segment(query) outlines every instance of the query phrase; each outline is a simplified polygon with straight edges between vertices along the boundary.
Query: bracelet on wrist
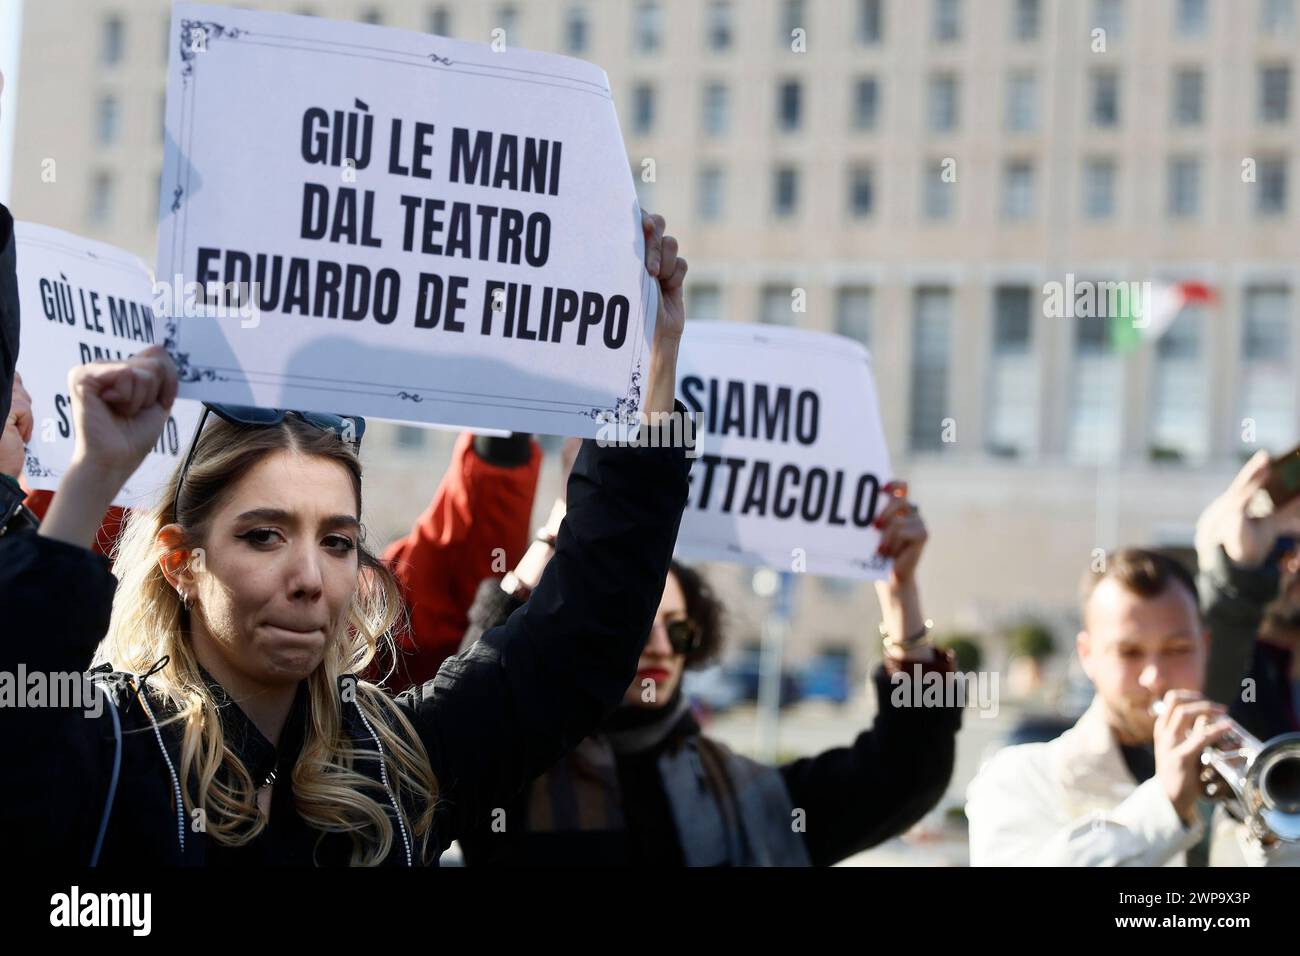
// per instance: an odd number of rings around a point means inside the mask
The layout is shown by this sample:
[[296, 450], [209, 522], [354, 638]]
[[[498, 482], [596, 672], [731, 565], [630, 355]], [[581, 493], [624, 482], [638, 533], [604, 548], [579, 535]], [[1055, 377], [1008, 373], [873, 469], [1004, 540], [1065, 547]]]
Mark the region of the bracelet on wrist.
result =
[[920, 646], [928, 644], [928, 638], [933, 626], [933, 621], [927, 619], [919, 630], [913, 634], [901, 639], [891, 636], [882, 622], [879, 626], [883, 644], [886, 650], [908, 653]]

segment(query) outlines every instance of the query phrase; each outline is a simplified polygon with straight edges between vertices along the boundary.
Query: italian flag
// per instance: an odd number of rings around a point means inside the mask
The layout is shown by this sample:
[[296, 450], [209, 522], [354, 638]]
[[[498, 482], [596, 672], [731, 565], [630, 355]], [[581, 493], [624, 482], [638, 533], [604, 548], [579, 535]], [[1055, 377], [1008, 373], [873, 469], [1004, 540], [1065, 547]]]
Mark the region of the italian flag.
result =
[[1215, 292], [1208, 286], [1198, 282], [1166, 283], [1153, 282], [1149, 284], [1150, 292], [1139, 297], [1142, 301], [1129, 300], [1125, 312], [1110, 316], [1109, 327], [1110, 348], [1121, 354], [1133, 352], [1143, 343], [1157, 341], [1183, 309], [1189, 305], [1208, 304], [1216, 300]]

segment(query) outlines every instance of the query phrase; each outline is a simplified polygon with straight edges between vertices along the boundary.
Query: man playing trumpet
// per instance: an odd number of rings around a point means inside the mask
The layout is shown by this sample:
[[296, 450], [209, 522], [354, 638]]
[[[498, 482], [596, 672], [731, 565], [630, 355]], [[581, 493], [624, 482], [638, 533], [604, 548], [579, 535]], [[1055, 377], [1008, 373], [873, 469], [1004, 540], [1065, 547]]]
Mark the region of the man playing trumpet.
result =
[[[1207, 860], [1210, 865], [1300, 865], [1300, 844], [1253, 837], [1248, 826], [1202, 798], [1202, 752], [1232, 734], [1224, 704], [1240, 693], [1240, 662], [1250, 656], [1235, 646], [1212, 647], [1201, 618], [1195, 582], [1178, 562], [1154, 552], [1128, 548], [1108, 556], [1103, 570], [1085, 575], [1082, 590], [1083, 629], [1076, 638], [1079, 658], [1097, 693], [1092, 704], [1076, 725], [1053, 741], [1004, 748], [985, 765], [968, 789], [971, 865], [1182, 865]], [[1290, 507], [1253, 527], [1265, 552], [1300, 519]], [[1244, 470], [1233, 489], [1250, 478]], [[1230, 636], [1249, 642], [1251, 634]]]

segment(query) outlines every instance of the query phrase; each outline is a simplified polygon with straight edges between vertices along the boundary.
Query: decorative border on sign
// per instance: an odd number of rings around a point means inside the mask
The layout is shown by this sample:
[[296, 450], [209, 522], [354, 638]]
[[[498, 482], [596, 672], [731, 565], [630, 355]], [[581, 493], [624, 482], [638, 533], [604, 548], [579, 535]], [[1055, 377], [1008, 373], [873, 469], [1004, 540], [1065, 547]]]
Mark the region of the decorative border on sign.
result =
[[59, 477], [60, 473], [52, 468], [41, 464], [37, 455], [29, 451], [25, 457], [25, 475], [30, 478], [55, 477]]
[[230, 377], [221, 374], [213, 368], [198, 366], [191, 363], [189, 353], [179, 351], [178, 338], [178, 324], [176, 316], [169, 316], [164, 324], [165, 335], [163, 346], [173, 360], [178, 372], [178, 380], [182, 382], [215, 381], [230, 381]]
[[196, 56], [201, 52], [206, 52], [208, 41], [224, 37], [235, 40], [251, 32], [237, 28], [229, 28], [213, 21], [204, 21], [184, 19], [180, 25], [180, 55], [183, 62], [181, 74], [187, 84], [192, 73]]

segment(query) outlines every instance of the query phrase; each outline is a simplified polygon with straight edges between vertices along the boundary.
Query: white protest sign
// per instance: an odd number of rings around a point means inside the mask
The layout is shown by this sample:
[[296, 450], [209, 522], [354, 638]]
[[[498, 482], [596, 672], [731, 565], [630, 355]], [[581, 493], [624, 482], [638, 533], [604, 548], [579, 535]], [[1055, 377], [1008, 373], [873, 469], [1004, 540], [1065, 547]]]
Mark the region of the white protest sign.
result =
[[[645, 269], [640, 212], [606, 74], [576, 59], [365, 25], [204, 5], [178, 4], [173, 9], [158, 266], [161, 310], [172, 316], [167, 343], [182, 373], [181, 394], [207, 400], [485, 428], [594, 437], [602, 421], [631, 419], [639, 408], [652, 339], [658, 288]], [[246, 298], [216, 298], [216, 287], [241, 289], [250, 283]]]
[[[24, 479], [30, 489], [55, 491], [71, 461], [75, 440], [71, 399], [67, 389], [67, 373], [76, 366], [98, 360], [122, 361], [162, 339], [162, 323], [151, 310], [153, 280], [146, 266], [136, 257], [115, 247], [44, 226], [21, 222], [15, 224], [17, 271], [21, 320], [18, 370], [32, 399], [34, 427], [25, 458]], [[185, 454], [202, 408], [195, 402], [178, 399], [154, 448], [124, 486], [113, 504], [141, 508], [151, 504]]]
[[724, 322], [691, 323], [682, 341], [679, 363], [679, 396], [696, 416], [701, 453], [692, 466], [690, 496], [679, 531], [677, 549], [684, 557], [765, 565], [780, 570], [863, 579], [882, 579], [889, 568], [888, 560], [876, 554], [880, 536], [872, 524], [889, 497], [883, 488], [892, 477], [868, 353], [859, 343], [840, 336], [808, 330]]

